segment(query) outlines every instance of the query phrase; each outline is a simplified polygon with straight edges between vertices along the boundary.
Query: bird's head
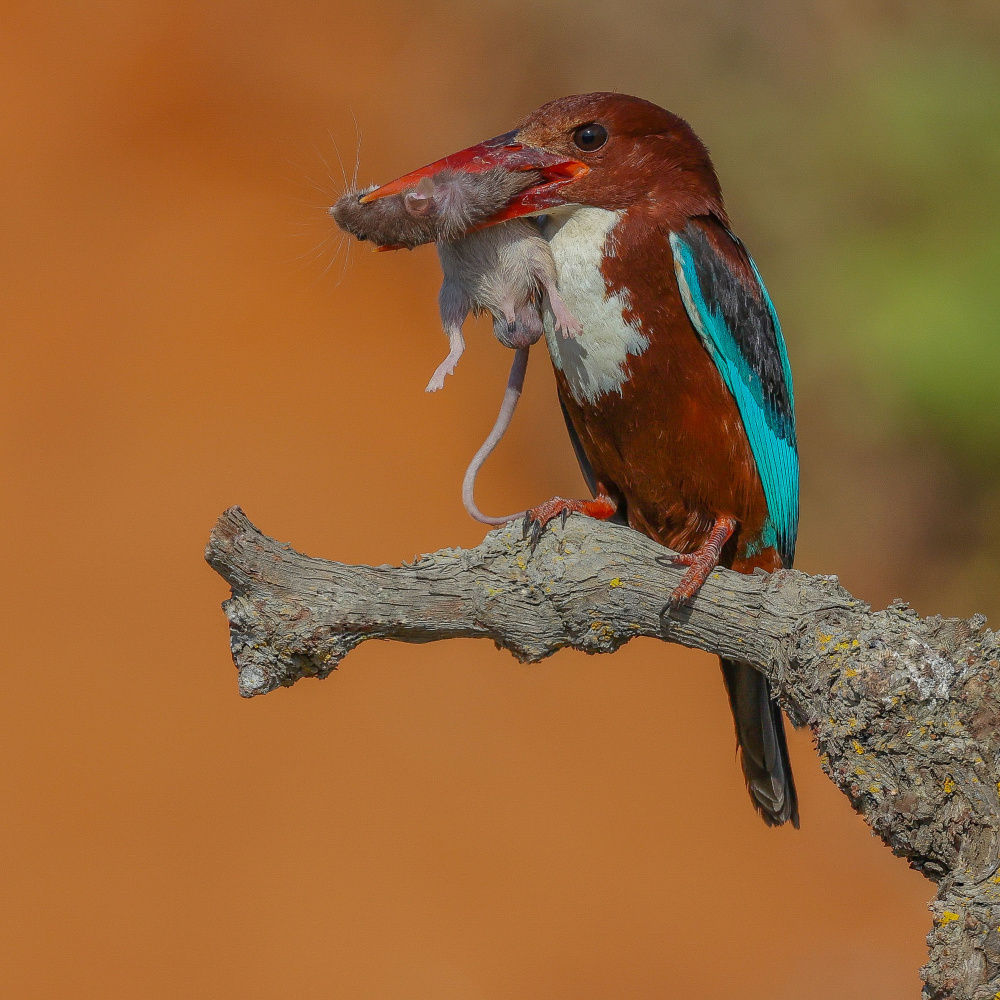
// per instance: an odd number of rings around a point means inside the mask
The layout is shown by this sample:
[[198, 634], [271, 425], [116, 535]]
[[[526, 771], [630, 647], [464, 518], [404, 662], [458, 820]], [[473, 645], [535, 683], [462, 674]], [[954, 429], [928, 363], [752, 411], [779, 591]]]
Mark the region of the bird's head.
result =
[[513, 130], [433, 162], [374, 190], [360, 200], [366, 202], [401, 193], [443, 170], [477, 172], [500, 168], [511, 171], [536, 171], [541, 180], [521, 191], [477, 228], [522, 216], [544, 214], [566, 206], [586, 205], [620, 212], [640, 203], [684, 216], [711, 213], [723, 215], [721, 192], [706, 148], [683, 119], [647, 101], [626, 95], [599, 92], [556, 99], [531, 113]]

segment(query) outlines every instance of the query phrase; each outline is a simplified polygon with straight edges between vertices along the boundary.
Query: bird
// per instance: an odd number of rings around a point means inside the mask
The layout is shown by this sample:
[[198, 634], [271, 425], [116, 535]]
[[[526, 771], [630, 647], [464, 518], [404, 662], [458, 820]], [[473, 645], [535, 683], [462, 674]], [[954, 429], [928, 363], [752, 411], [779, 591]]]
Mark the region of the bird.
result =
[[[559, 292], [583, 329], [573, 339], [558, 337], [550, 317], [545, 332], [563, 414], [591, 499], [554, 497], [526, 512], [525, 531], [534, 545], [550, 520], [573, 512], [626, 524], [674, 552], [666, 558], [686, 568], [665, 609], [669, 615], [693, 599], [718, 565], [746, 574], [792, 567], [799, 519], [799, 471], [791, 369], [778, 317], [760, 275], [743, 242], [734, 234], [710, 152], [685, 119], [639, 97], [602, 92], [561, 97], [528, 114], [516, 128], [408, 173], [368, 195], [371, 200], [403, 192], [442, 171], [535, 171], [538, 177], [477, 226], [484, 227], [524, 216], [535, 217], [555, 260]], [[767, 825], [799, 824], [798, 804], [781, 713], [764, 675], [738, 660], [722, 659], [721, 666], [735, 725], [740, 760], [752, 803]]]

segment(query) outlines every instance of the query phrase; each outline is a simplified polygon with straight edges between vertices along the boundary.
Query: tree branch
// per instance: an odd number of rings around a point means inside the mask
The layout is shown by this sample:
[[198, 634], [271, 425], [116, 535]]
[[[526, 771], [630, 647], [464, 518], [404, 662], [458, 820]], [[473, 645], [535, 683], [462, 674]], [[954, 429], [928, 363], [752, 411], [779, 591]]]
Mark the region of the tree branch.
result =
[[549, 528], [532, 554], [515, 526], [494, 530], [474, 550], [445, 549], [398, 567], [351, 566], [302, 555], [260, 533], [235, 506], [219, 517], [205, 554], [210, 564], [233, 588], [225, 605], [242, 696], [263, 694], [307, 676], [326, 677], [346, 654], [368, 638], [423, 642], [458, 637], [491, 639], [523, 662], [535, 662], [567, 646], [593, 653], [611, 652], [635, 636], [651, 636], [747, 662], [766, 674], [792, 723], [812, 729], [823, 769], [888, 847], [938, 884], [928, 964], [922, 969], [927, 1000], [983, 1000], [1000, 995], [1000, 810], [998, 726], [1000, 722], [1000, 643], [980, 614], [967, 620], [920, 617], [901, 601], [877, 612], [842, 589], [837, 579], [788, 571], [747, 576], [719, 569], [689, 606], [670, 612], [665, 605], [683, 570], [663, 562], [664, 549], [631, 529], [573, 515], [563, 529]]

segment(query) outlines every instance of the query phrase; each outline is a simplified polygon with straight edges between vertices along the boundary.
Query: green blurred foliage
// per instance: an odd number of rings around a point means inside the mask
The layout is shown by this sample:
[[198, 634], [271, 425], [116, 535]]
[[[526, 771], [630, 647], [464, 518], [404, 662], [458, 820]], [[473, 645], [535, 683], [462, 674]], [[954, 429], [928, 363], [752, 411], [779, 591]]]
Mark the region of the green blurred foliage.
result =
[[841, 110], [854, 141], [826, 150], [828, 195], [838, 207], [824, 300], [834, 306], [828, 316], [842, 333], [866, 384], [886, 397], [896, 428], [934, 440], [954, 457], [989, 478], [1000, 477], [1000, 74], [1000, 62], [973, 50], [926, 51], [907, 49], [889, 54], [854, 84]]

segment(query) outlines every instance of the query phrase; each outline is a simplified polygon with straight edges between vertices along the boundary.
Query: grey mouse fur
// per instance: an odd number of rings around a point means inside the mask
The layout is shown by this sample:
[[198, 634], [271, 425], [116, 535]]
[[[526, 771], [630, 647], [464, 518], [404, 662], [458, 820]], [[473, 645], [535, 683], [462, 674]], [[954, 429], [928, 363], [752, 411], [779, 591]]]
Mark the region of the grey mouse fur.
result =
[[[543, 310], [547, 305], [553, 316], [555, 329], [565, 336], [576, 336], [582, 328], [558, 293], [556, 270], [551, 250], [533, 219], [519, 218], [470, 232], [458, 239], [439, 238], [436, 243], [444, 279], [439, 295], [440, 316], [450, 343], [449, 354], [429, 380], [427, 391], [442, 389], [445, 377], [453, 372], [465, 348], [462, 327], [469, 314], [491, 313], [496, 338], [504, 345], [515, 350], [536, 343], [544, 333]], [[426, 178], [401, 197], [407, 213], [423, 218], [458, 210], [469, 193], [463, 181], [457, 191], [454, 187], [463, 174], [447, 173], [434, 179]]]
[[409, 191], [365, 203], [360, 200], [377, 189], [375, 185], [359, 190], [347, 189], [328, 212], [339, 227], [362, 241], [370, 241], [382, 246], [412, 249], [423, 244], [440, 240], [456, 240], [504, 207], [516, 194], [538, 182], [540, 175], [534, 171], [514, 172], [496, 168], [477, 173], [442, 170], [433, 181], [428, 177]]
[[435, 372], [427, 386], [427, 392], [443, 388], [445, 377], [453, 372], [464, 349], [462, 326], [469, 313], [489, 312], [493, 318], [494, 334], [503, 345], [513, 349], [530, 346], [544, 334], [543, 309], [547, 303], [553, 315], [556, 330], [567, 336], [576, 336], [582, 328], [559, 295], [551, 250], [533, 221], [516, 219], [475, 232], [460, 240], [437, 242], [444, 279], [439, 295], [439, 305], [442, 322], [450, 344], [449, 354]]

